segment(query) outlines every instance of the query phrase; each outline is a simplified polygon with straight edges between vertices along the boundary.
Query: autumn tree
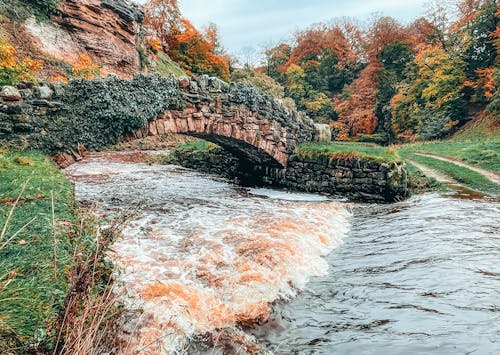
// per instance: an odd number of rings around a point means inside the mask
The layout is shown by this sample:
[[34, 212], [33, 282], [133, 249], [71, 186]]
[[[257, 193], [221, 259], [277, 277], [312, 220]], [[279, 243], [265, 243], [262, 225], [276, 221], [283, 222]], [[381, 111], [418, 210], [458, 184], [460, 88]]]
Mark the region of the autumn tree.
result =
[[290, 45], [282, 43], [274, 47], [269, 48], [265, 49], [264, 54], [265, 58], [264, 62], [266, 70], [266, 74], [277, 81], [281, 83], [283, 79], [283, 75], [286, 70], [285, 65], [288, 61], [290, 57], [292, 49]]
[[416, 56], [414, 62], [414, 76], [409, 78], [400, 88], [399, 92], [393, 98], [391, 102], [395, 131], [400, 133], [411, 129], [423, 139], [432, 139], [444, 137], [456, 124], [464, 120], [465, 102], [462, 91], [465, 78], [465, 63], [458, 57], [454, 57], [438, 45], [434, 45], [420, 51]]
[[461, 16], [457, 22], [453, 25], [454, 33], [451, 39], [455, 47], [455, 51], [459, 53], [462, 59], [466, 63], [465, 72], [467, 83], [465, 93], [467, 99], [471, 98], [474, 103], [485, 103], [491, 93], [489, 87], [493, 87], [493, 66], [496, 60], [497, 52], [494, 43], [494, 34], [498, 24], [498, 20], [495, 14], [497, 10], [496, 0], [463, 0], [459, 5]]
[[392, 115], [390, 103], [392, 98], [397, 92], [398, 84], [406, 78], [408, 73], [409, 67], [413, 60], [415, 55], [409, 43], [404, 41], [397, 41], [388, 44], [381, 50], [377, 57], [378, 61], [381, 63], [382, 67], [378, 73], [378, 92], [376, 97], [377, 101], [375, 111], [378, 122], [377, 131], [383, 135], [378, 143], [386, 143], [390, 144], [394, 138], [394, 133], [392, 130]]
[[229, 80], [229, 63], [228, 58], [223, 55], [217, 53], [217, 31], [215, 27], [211, 27], [204, 33], [199, 32], [187, 19], [181, 19], [182, 27], [181, 33], [175, 36], [175, 41], [176, 45], [170, 48], [169, 53], [174, 61], [176, 61], [187, 73], [196, 74], [208, 74], [217, 76], [224, 80]]
[[408, 33], [398, 22], [389, 17], [381, 17], [373, 21], [365, 38], [365, 58], [368, 63], [360, 73], [358, 78], [350, 85], [350, 95], [342, 101], [338, 96], [336, 102], [336, 108], [341, 121], [345, 123], [353, 136], [361, 134], [368, 135], [373, 134], [377, 129], [387, 137], [383, 141], [388, 141], [391, 135], [390, 129], [391, 125], [391, 112], [388, 108], [390, 100], [396, 91], [395, 86], [401, 78], [407, 64], [412, 58], [412, 52], [408, 43]]
[[151, 38], [153, 44], [157, 40], [161, 45], [162, 49], [166, 52], [168, 52], [170, 46], [177, 46], [176, 37], [180, 33], [181, 23], [181, 18], [177, 0], [149, 0], [143, 5], [144, 15], [144, 26], [147, 33]]

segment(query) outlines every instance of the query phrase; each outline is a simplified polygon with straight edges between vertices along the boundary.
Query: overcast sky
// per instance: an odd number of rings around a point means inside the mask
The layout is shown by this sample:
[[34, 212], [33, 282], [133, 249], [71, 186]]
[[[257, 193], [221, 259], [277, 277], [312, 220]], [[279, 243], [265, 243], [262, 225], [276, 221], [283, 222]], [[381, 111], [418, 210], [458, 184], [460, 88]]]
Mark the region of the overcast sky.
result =
[[178, 0], [182, 15], [191, 21], [196, 27], [201, 28], [211, 22], [215, 22], [218, 27], [223, 46], [232, 54], [245, 57], [251, 46], [256, 51], [261, 51], [262, 47], [288, 39], [296, 30], [304, 28], [313, 23], [322, 22], [342, 17], [350, 17], [362, 22], [369, 18], [373, 13], [379, 13], [396, 18], [402, 23], [406, 23], [424, 14], [425, 3], [429, 0], [284, 0]]

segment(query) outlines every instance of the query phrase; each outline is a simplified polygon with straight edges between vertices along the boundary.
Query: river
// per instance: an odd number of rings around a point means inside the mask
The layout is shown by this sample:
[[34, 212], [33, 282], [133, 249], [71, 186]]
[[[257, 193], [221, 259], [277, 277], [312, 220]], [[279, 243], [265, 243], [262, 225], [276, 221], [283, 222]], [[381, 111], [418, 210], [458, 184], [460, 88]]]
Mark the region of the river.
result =
[[414, 197], [404, 202], [387, 205], [354, 204], [321, 196], [262, 189], [241, 188], [220, 178], [177, 167], [141, 163], [137, 153], [109, 153], [93, 154], [65, 170], [75, 184], [76, 198], [85, 205], [93, 204], [99, 214], [116, 215], [133, 209], [134, 213], [120, 239], [114, 243], [110, 257], [118, 267], [117, 289], [129, 315], [118, 338], [119, 352], [125, 354], [197, 353], [350, 354], [499, 354], [500, 347], [500, 203], [480, 197], [433, 193]]

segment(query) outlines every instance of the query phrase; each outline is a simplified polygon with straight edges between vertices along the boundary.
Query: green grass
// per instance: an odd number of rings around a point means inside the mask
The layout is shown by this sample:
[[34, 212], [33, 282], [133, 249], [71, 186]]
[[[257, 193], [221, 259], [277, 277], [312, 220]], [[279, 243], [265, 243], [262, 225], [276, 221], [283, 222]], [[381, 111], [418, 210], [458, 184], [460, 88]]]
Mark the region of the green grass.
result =
[[[451, 177], [460, 183], [475, 190], [494, 196], [500, 196], [500, 186], [492, 182], [480, 174], [468, 169], [449, 162], [443, 161], [428, 157], [412, 154], [411, 151], [403, 151], [401, 154], [402, 157], [411, 159], [418, 163], [422, 164]], [[410, 175], [415, 174], [412, 170], [410, 170]], [[414, 167], [410, 169], [415, 169]]]
[[166, 55], [163, 53], [159, 53], [157, 62], [156, 67], [156, 71], [162, 75], [163, 76], [168, 76], [171, 74], [178, 78], [182, 76], [186, 76], [186, 73], [174, 62]]
[[[6, 231], [0, 241], [0, 353], [5, 352], [7, 348], [14, 346], [35, 348], [48, 339], [47, 329], [60, 309], [68, 287], [68, 278], [66, 274], [71, 267], [72, 257], [72, 247], [61, 225], [63, 221], [72, 219], [74, 202], [71, 184], [53, 163], [44, 156], [36, 153], [22, 153], [0, 152], [0, 232], [7, 223]], [[52, 194], [54, 203], [55, 229], [52, 222]], [[20, 200], [16, 207], [12, 208], [14, 202], [20, 195]], [[12, 209], [10, 221], [8, 215]], [[53, 240], [57, 240], [55, 249]]]
[[213, 151], [213, 150], [218, 148], [219, 147], [215, 144], [207, 141], [201, 140], [195, 140], [197, 141], [193, 141], [182, 143], [180, 144], [175, 147], [175, 150], [184, 153], [207, 152]]
[[471, 165], [495, 172], [500, 173], [500, 137], [496, 139], [469, 141], [461, 141], [451, 140], [436, 142], [419, 143], [402, 147], [398, 153], [402, 156], [417, 152], [430, 153], [445, 157], [455, 158]]
[[312, 143], [302, 144], [296, 148], [296, 152], [299, 156], [309, 158], [315, 158], [320, 156], [339, 157], [353, 156], [363, 158], [365, 158], [377, 161], [385, 161], [389, 162], [401, 160], [394, 149], [369, 144], [351, 143], [337, 143], [324, 144]]
[[500, 140], [499, 125], [500, 127], [500, 117], [495, 117], [491, 114], [485, 114], [481, 114], [475, 119], [469, 122], [465, 125], [455, 134], [451, 138], [451, 140], [462, 141], [473, 141], [496, 140]]

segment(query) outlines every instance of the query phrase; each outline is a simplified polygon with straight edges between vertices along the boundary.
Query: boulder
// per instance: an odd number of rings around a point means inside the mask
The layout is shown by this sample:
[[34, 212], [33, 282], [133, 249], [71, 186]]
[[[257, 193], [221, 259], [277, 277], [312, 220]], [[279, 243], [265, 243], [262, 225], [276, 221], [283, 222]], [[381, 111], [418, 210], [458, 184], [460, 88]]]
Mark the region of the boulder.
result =
[[36, 91], [39, 98], [43, 100], [48, 100], [52, 98], [53, 94], [53, 92], [51, 88], [47, 86], [39, 86], [41, 87], [37, 87]]
[[323, 143], [330, 143], [332, 134], [331, 129], [327, 124], [314, 124], [315, 133], [314, 135], [314, 139], [316, 142]]
[[12, 86], [3, 86], [0, 92], [0, 96], [3, 100], [8, 101], [20, 101], [23, 99], [19, 90]]

